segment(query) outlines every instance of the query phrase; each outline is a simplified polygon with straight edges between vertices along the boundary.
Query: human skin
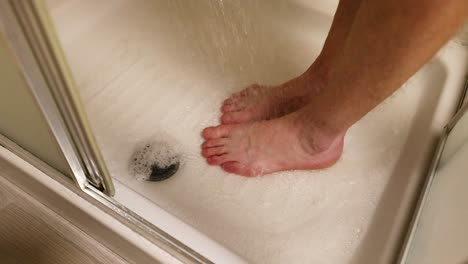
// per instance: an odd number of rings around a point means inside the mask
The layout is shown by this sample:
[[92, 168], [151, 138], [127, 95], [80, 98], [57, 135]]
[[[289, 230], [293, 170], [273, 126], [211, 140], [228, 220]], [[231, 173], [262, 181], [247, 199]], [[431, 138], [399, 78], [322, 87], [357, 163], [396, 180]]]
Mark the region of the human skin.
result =
[[[323, 50], [316, 62], [303, 74], [279, 87], [255, 88], [233, 96], [222, 105], [223, 116], [221, 125], [207, 128], [202, 133], [205, 141], [202, 145], [202, 154], [210, 165], [220, 165], [225, 171], [246, 176], [257, 176], [279, 171], [300, 169], [307, 170], [326, 168], [334, 164], [340, 157], [343, 151], [344, 137], [348, 129], [394, 92], [419, 69], [443, 46], [465, 21], [468, 15], [468, 0], [398, 0], [392, 1], [342, 0]], [[282, 91], [270, 96], [267, 91], [276, 90]]]

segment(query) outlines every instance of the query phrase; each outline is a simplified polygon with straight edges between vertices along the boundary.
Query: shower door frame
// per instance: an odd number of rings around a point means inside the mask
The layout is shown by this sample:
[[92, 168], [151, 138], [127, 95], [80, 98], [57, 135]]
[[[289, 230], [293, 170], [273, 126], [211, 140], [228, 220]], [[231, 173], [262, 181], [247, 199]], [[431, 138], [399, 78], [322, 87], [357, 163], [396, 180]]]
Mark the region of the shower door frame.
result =
[[1, 20], [5, 36], [34, 97], [51, 129], [71, 169], [73, 179], [83, 191], [90, 185], [110, 196], [114, 195], [115, 190], [111, 179], [90, 129], [69, 69], [47, 14], [43, 1], [3, 0], [0, 3]]
[[[62, 151], [72, 172], [72, 178], [82, 194], [93, 198], [101, 209], [112, 214], [120, 221], [171, 255], [185, 263], [213, 263], [208, 259], [135, 213], [112, 198], [115, 191], [112, 181], [91, 131], [76, 91], [74, 82], [47, 12], [46, 6], [43, 0], [0, 0], [0, 33], [3, 33], [28, 84], [30, 89]], [[13, 142], [5, 142], [5, 146], [11, 151], [32, 164], [38, 164], [36, 160], [17, 147]]]

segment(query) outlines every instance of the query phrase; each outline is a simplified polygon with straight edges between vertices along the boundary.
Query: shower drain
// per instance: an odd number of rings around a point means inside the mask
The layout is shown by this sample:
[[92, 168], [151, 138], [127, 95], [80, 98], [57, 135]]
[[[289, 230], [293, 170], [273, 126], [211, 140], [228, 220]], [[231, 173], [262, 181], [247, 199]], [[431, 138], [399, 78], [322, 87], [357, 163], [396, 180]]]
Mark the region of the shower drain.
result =
[[151, 169], [151, 173], [149, 177], [146, 179], [149, 181], [160, 181], [165, 180], [171, 177], [178, 171], [180, 163], [178, 162], [165, 167], [160, 167], [157, 165], [152, 165]]
[[180, 156], [171, 148], [167, 142], [159, 141], [153, 141], [143, 145], [135, 151], [131, 158], [130, 168], [131, 172], [137, 179], [149, 181], [163, 181], [175, 175], [180, 166]]

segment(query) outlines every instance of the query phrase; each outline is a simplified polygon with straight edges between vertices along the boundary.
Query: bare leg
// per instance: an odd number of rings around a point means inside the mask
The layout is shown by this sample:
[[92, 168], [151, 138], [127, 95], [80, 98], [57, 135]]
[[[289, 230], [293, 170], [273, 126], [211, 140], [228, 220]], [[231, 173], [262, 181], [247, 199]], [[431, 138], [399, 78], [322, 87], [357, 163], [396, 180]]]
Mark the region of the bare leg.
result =
[[205, 140], [203, 153], [209, 164], [221, 165], [226, 171], [248, 176], [265, 174], [277, 171], [296, 169], [315, 169], [330, 166], [341, 156], [343, 145], [343, 136], [350, 127], [396, 90], [434, 55], [438, 49], [450, 38], [463, 23], [468, 15], [468, 2], [464, 0], [433, 0], [419, 1], [413, 0], [375, 1], [363, 0], [350, 31], [343, 50], [330, 72], [330, 81], [325, 89], [321, 89], [308, 105], [295, 112], [274, 120], [237, 125], [224, 125], [205, 129], [203, 133]]
[[326, 86], [331, 66], [343, 48], [361, 0], [341, 0], [336, 13], [330, 30], [321, 53], [313, 64], [307, 69], [306, 73], [281, 85], [271, 87], [259, 85], [253, 85], [238, 93], [234, 94], [223, 103], [222, 109], [223, 115], [221, 119], [222, 123], [226, 124], [230, 124], [270, 119], [276, 118], [292, 112], [307, 104], [311, 96]]

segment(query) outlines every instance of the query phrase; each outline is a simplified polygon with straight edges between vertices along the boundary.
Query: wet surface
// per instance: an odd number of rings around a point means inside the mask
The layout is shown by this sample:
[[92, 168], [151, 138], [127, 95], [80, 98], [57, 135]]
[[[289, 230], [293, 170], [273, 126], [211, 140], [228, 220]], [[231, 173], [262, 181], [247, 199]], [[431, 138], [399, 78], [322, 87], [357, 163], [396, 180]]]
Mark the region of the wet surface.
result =
[[[398, 234], [393, 228], [397, 213], [408, 204], [407, 194], [421, 176], [418, 172], [433, 139], [433, 122], [441, 91], [448, 78], [445, 64], [437, 60], [427, 66], [401, 90], [367, 116], [348, 132], [343, 158], [329, 170], [284, 172], [257, 178], [246, 178], [228, 174], [217, 167], [208, 166], [200, 154], [201, 132], [205, 127], [219, 124], [220, 103], [231, 93], [253, 83], [278, 84], [296, 76], [308, 67], [317, 55], [325, 38], [332, 17], [310, 7], [328, 1], [250, 0], [243, 1], [187, 0], [116, 1], [113, 5], [101, 1], [69, 1], [68, 6], [56, 10], [55, 18], [61, 21], [57, 26], [99, 144], [113, 178], [253, 263], [383, 263], [376, 260], [386, 247], [390, 233]], [[140, 142], [167, 142], [167, 134], [176, 139], [168, 145], [184, 158], [176, 174], [169, 180], [153, 184], [135, 179], [128, 169], [129, 160]], [[152, 174], [153, 159], [149, 160], [143, 170], [146, 178]], [[156, 170], [171, 171], [169, 162]]]

